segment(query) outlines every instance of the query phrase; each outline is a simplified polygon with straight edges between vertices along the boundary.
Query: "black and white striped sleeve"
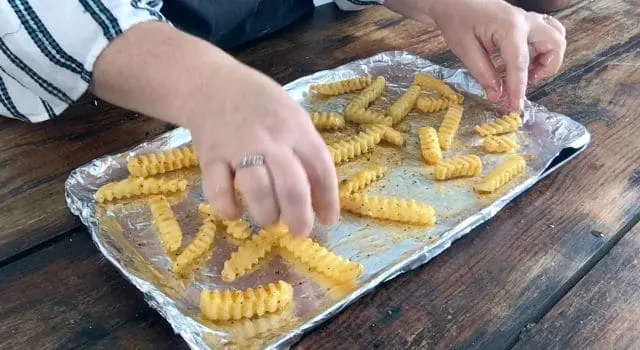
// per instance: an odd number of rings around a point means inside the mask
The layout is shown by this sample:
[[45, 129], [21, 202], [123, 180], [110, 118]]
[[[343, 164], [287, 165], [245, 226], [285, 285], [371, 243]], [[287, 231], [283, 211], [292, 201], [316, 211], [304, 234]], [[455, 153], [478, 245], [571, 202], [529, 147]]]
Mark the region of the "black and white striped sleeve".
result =
[[336, 4], [340, 9], [350, 11], [354, 10], [358, 10], [372, 6], [384, 4], [384, 0], [335, 0]]
[[40, 122], [54, 117], [62, 112], [85, 92], [90, 83], [93, 67], [98, 56], [111, 41], [136, 24], [148, 21], [163, 21], [164, 18], [159, 11], [163, 1], [156, 0], [0, 0], [0, 115], [14, 118], [29, 122]]

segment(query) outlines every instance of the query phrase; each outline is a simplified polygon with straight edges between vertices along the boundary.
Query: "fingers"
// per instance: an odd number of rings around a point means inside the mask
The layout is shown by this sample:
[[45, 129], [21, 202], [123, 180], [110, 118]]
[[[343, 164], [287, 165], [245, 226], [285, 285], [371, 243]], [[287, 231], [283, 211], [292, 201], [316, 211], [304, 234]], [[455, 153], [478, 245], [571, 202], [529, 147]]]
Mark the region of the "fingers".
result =
[[542, 16], [537, 14], [533, 22], [529, 36], [529, 41], [536, 55], [534, 62], [538, 67], [538, 73], [539, 77], [552, 75], [558, 72], [562, 64], [566, 48], [566, 44], [564, 28], [556, 19], [550, 17], [545, 21]]
[[529, 12], [526, 17], [529, 28], [528, 40], [530, 49], [530, 53], [533, 58], [529, 70], [529, 82], [536, 82], [542, 78], [550, 76], [558, 72], [562, 64], [566, 48], [566, 32], [564, 26], [556, 19], [550, 16], [542, 15], [533, 12]]
[[521, 111], [524, 107], [524, 98], [528, 81], [529, 54], [526, 34], [516, 25], [513, 31], [505, 36], [502, 41], [498, 43], [499, 49], [506, 68], [506, 90], [509, 107], [513, 110]]
[[298, 158], [290, 148], [278, 147], [271, 150], [266, 156], [267, 162], [273, 178], [275, 190], [279, 204], [281, 217], [289, 227], [290, 231], [295, 234], [306, 235], [310, 232], [313, 225], [313, 212], [311, 200], [311, 192], [309, 183], [306, 172]]
[[262, 165], [255, 165], [243, 168], [237, 168], [235, 174], [235, 181], [243, 197], [244, 203], [249, 214], [254, 221], [263, 228], [277, 223], [280, 217], [280, 211], [273, 186], [272, 179], [266, 164]]
[[333, 224], [338, 221], [340, 213], [338, 194], [338, 188], [336, 171], [331, 157], [321, 137], [314, 130], [312, 136], [296, 145], [294, 150], [303, 166], [306, 171], [311, 190], [311, 195], [313, 207], [316, 215], [323, 224]]
[[548, 19], [547, 24], [557, 30], [562, 38], [566, 40], [566, 28], [562, 24], [560, 21], [553, 17], [549, 16]]
[[542, 54], [538, 55], [535, 59], [531, 64], [529, 68], [529, 83], [535, 83], [537, 82], [546, 75], [546, 70], [548, 66], [553, 59], [555, 54], [554, 52], [549, 52]]
[[203, 186], [204, 195], [210, 203], [216, 213], [226, 219], [235, 219], [240, 215], [240, 211], [235, 199], [232, 172], [228, 163], [223, 161], [216, 161], [204, 169]]
[[479, 83], [485, 91], [489, 100], [494, 102], [498, 101], [502, 93], [501, 79], [485, 48], [484, 49], [475, 37], [470, 37], [456, 44], [454, 51], [465, 65], [471, 74]]

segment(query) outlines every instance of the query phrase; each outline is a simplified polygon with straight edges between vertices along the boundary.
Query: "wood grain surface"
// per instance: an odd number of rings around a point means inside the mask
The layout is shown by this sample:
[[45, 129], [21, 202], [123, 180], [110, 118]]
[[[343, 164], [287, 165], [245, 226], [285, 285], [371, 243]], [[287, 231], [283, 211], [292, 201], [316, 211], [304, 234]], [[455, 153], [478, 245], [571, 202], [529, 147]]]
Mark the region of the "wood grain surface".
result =
[[514, 349], [518, 350], [533, 349], [640, 349], [640, 225], [636, 225], [630, 232], [626, 234], [614, 248], [537, 324], [530, 325]]
[[[636, 118], [640, 99], [640, 29], [637, 25], [640, 10], [635, 1], [582, 1], [557, 15], [567, 27], [569, 44], [566, 63], [556, 79], [533, 88], [528, 97], [555, 111], [575, 117], [592, 131], [593, 142], [585, 153], [525, 193], [484, 226], [474, 231], [426, 266], [391, 280], [300, 341], [298, 348], [508, 348], [517, 342], [522, 330], [539, 321], [640, 218], [640, 138], [640, 119]], [[93, 246], [87, 234], [80, 230], [49, 240], [79, 225], [66, 211], [62, 185], [69, 170], [104, 153], [118, 150], [164, 131], [169, 126], [100, 103], [95, 107], [90, 99], [72, 109], [60, 120], [34, 127], [0, 120], [0, 143], [17, 149], [0, 155], [1, 164], [19, 164], [15, 169], [4, 166], [0, 171], [0, 228], [0, 253], [0, 293], [5, 296], [0, 315], [0, 343], [0, 348], [73, 348], [77, 347], [122, 348], [185, 347], [161, 318], [144, 303], [139, 292], [118, 275]], [[438, 32], [379, 8], [357, 13], [341, 13], [332, 6], [321, 7], [310, 20], [236, 52], [237, 57], [285, 83], [304, 75], [388, 50], [409, 50], [446, 65], [459, 65], [452, 54], [445, 51], [444, 43]], [[25, 250], [46, 241], [45, 245]]]

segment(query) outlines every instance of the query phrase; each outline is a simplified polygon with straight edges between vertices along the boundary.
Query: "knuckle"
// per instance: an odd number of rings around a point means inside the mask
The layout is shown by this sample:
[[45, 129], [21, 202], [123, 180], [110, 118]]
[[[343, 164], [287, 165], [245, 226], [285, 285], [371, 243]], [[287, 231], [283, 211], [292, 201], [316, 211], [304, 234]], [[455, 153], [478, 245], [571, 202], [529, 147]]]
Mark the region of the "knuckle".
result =
[[527, 21], [525, 12], [518, 8], [513, 8], [511, 12], [503, 18], [503, 22], [502, 29], [506, 31], [511, 33], [521, 31]]
[[307, 202], [306, 190], [304, 191], [302, 186], [291, 184], [293, 185], [289, 185], [283, 189], [283, 200], [294, 207], [299, 208], [302, 204]]

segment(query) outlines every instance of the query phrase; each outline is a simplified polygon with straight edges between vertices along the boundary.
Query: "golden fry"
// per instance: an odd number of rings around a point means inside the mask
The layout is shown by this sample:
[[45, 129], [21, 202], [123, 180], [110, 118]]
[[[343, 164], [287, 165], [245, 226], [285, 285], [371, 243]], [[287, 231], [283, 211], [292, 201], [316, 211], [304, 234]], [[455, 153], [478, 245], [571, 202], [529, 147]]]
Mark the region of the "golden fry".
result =
[[462, 115], [463, 111], [463, 107], [459, 105], [451, 105], [448, 109], [444, 116], [442, 123], [438, 131], [438, 135], [440, 146], [442, 150], [446, 150], [450, 148], [454, 137], [458, 130]]
[[129, 172], [132, 177], [147, 177], [171, 171], [198, 166], [198, 160], [195, 151], [192, 147], [182, 147], [173, 150], [141, 155], [135, 157], [128, 161], [128, 168]]
[[338, 113], [312, 112], [311, 115], [312, 121], [317, 130], [330, 130], [341, 129], [345, 127], [345, 121], [344, 116]]
[[507, 157], [507, 159], [488, 174], [475, 186], [475, 190], [480, 193], [490, 193], [495, 191], [510, 181], [523, 171], [526, 165], [524, 157], [517, 155], [512, 155]]
[[489, 135], [483, 139], [483, 151], [490, 153], [509, 153], [514, 151], [517, 148], [518, 144], [509, 137], [504, 135], [500, 136]]
[[154, 225], [163, 247], [167, 253], [171, 254], [177, 252], [180, 248], [182, 244], [183, 233], [172, 209], [170, 204], [166, 198], [162, 196], [155, 196], [149, 199], [149, 203]]
[[500, 119], [498, 119], [493, 122], [483, 124], [475, 127], [478, 134], [483, 137], [490, 135], [495, 135], [513, 132], [517, 130], [521, 124], [522, 120], [519, 114], [515, 113], [511, 113], [504, 116]]
[[387, 167], [374, 167], [376, 168], [367, 169], [360, 171], [340, 182], [339, 191], [341, 195], [351, 194], [362, 190], [372, 183], [383, 177], [387, 171]]
[[115, 200], [124, 199], [146, 195], [170, 194], [186, 190], [187, 184], [187, 180], [166, 180], [150, 178], [128, 178], [118, 182], [109, 183], [100, 187], [95, 194], [95, 198], [98, 203], [102, 203]]
[[380, 76], [374, 80], [372, 84], [359, 93], [360, 94], [353, 99], [352, 104], [359, 106], [365, 109], [373, 102], [381, 96], [384, 90], [386, 82], [384, 77]]
[[463, 103], [464, 96], [460, 94], [455, 92], [451, 87], [444, 82], [432, 76], [427, 73], [418, 73], [414, 78], [413, 84], [418, 85], [423, 88], [435, 91], [444, 98], [448, 100], [452, 103], [456, 103], [459, 104]]
[[437, 133], [435, 129], [431, 127], [422, 127], [418, 129], [418, 133], [421, 151], [422, 155], [424, 159], [427, 163], [432, 165], [438, 163], [442, 158], [442, 154]]
[[357, 279], [364, 271], [364, 267], [360, 264], [352, 262], [332, 253], [312, 240], [312, 238], [288, 235], [281, 237], [279, 243], [282, 248], [286, 249], [302, 262], [306, 264], [311, 268], [339, 282]]
[[177, 274], [182, 274], [191, 266], [196, 263], [198, 259], [208, 253], [213, 246], [216, 229], [215, 223], [210, 219], [205, 219], [197, 234], [191, 243], [178, 255], [173, 264], [172, 271]]
[[462, 177], [470, 177], [479, 176], [482, 171], [482, 163], [480, 158], [474, 155], [467, 155], [443, 160], [437, 163], [435, 167], [435, 178], [438, 180], [444, 180]]
[[400, 146], [404, 145], [405, 139], [401, 132], [398, 131], [392, 127], [387, 125], [377, 124], [369, 125], [366, 128], [382, 133], [382, 140], [388, 143], [396, 146]]
[[415, 107], [417, 99], [420, 95], [421, 90], [420, 86], [416, 85], [411, 85], [403, 95], [394, 103], [388, 109], [387, 113], [393, 120], [393, 124], [397, 124]]
[[370, 151], [382, 140], [382, 133], [369, 129], [361, 132], [359, 134], [345, 141], [341, 141], [328, 145], [328, 148], [335, 164], [351, 160], [352, 159]]
[[349, 104], [345, 110], [345, 120], [353, 123], [364, 124], [382, 124], [391, 126], [393, 121], [391, 117], [387, 117], [382, 114], [367, 110], [360, 106], [355, 104]]
[[310, 86], [310, 91], [315, 92], [322, 95], [329, 96], [335, 96], [365, 89], [366, 87], [370, 86], [372, 81], [370, 76], [363, 77], [355, 78], [348, 79], [326, 84], [316, 84]]
[[411, 200], [392, 198], [368, 196], [355, 193], [350, 195], [341, 196], [341, 207], [345, 210], [358, 214], [374, 218], [402, 222], [412, 224], [430, 226], [435, 223], [435, 211], [431, 206]]
[[243, 240], [249, 238], [252, 233], [251, 227], [242, 219], [236, 220], [224, 220], [222, 221], [226, 228], [226, 233], [232, 237], [239, 240]]
[[225, 263], [221, 274], [224, 281], [232, 281], [244, 274], [260, 261], [267, 253], [271, 251], [279, 238], [284, 232], [275, 227], [262, 229], [258, 234], [253, 236], [242, 244], [238, 248]]
[[447, 109], [451, 103], [448, 99], [443, 98], [425, 97], [420, 97], [416, 103], [416, 107], [422, 111], [426, 113], [431, 113], [436, 112]]
[[246, 290], [212, 290], [214, 291], [202, 290], [200, 297], [200, 307], [202, 315], [207, 319], [217, 321], [238, 320], [244, 318], [250, 318], [256, 316], [261, 316], [267, 313], [273, 313], [284, 309], [293, 302], [293, 287], [289, 284], [283, 281], [279, 281], [276, 283], [270, 283], [265, 286], [259, 286], [254, 289], [250, 288]]

